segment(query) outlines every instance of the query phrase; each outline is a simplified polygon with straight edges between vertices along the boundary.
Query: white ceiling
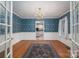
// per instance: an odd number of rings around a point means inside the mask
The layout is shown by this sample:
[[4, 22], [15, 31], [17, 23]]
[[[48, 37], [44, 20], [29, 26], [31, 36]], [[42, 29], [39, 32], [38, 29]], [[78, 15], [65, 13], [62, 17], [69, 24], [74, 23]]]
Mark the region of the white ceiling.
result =
[[43, 13], [44, 18], [57, 18], [64, 14], [65, 12], [69, 11], [70, 7], [70, 2], [68, 1], [14, 1], [13, 4], [13, 9], [14, 13], [15, 13], [20, 16], [20, 17], [25, 19], [26, 18], [36, 18], [36, 16], [35, 16], [37, 11], [35, 11], [39, 8], [41, 8]]

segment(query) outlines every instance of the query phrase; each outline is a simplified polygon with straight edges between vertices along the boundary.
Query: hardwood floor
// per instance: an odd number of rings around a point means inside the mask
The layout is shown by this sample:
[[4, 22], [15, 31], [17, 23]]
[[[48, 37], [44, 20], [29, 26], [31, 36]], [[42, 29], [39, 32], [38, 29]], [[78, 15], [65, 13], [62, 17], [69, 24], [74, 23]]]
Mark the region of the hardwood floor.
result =
[[[26, 53], [27, 53], [29, 48], [32, 44], [32, 43], [45, 44], [51, 44], [53, 48], [54, 48], [61, 58], [69, 58], [70, 56], [70, 48], [61, 42], [57, 40], [23, 40], [17, 43], [13, 46], [13, 58], [20, 58]], [[0, 53], [0, 57], [3, 57], [4, 51]]]
[[[61, 42], [57, 40], [41, 40], [29, 41], [25, 41], [23, 40], [21, 41], [15, 45], [14, 46], [13, 53], [13, 57], [16, 58], [22, 57], [24, 54], [25, 53], [27, 52], [32, 43], [45, 44], [49, 44], [50, 43], [54, 48], [61, 58], [69, 58], [70, 57], [70, 53], [68, 52], [70, 52], [70, 48]], [[19, 49], [19, 50], [18, 51], [18, 49]]]
[[25, 54], [23, 53], [27, 52], [29, 47], [30, 47], [31, 43], [32, 42], [28, 41], [23, 40], [19, 42], [13, 46], [13, 57], [16, 58], [20, 58]]
[[70, 48], [61, 42], [57, 40], [55, 40], [51, 42], [52, 45], [56, 51], [61, 57], [62, 58], [69, 58], [70, 56]]

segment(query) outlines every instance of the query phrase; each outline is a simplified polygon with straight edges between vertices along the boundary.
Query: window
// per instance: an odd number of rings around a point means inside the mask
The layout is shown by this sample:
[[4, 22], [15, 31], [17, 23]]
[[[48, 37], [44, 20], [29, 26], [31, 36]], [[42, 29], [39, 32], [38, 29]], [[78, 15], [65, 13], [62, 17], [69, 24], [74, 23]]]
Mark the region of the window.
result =
[[59, 36], [63, 39], [67, 39], [68, 35], [68, 24], [67, 17], [63, 17], [65, 18], [60, 19], [59, 24]]

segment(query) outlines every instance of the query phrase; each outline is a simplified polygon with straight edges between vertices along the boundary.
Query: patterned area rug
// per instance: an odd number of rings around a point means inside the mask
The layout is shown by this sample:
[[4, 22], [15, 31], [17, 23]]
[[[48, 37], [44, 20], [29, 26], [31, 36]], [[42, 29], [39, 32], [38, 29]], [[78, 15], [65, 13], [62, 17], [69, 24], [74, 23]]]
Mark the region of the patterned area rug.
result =
[[24, 54], [23, 58], [59, 58], [60, 57], [52, 47], [48, 44], [32, 44], [32, 45], [27, 54], [25, 52], [25, 56]]

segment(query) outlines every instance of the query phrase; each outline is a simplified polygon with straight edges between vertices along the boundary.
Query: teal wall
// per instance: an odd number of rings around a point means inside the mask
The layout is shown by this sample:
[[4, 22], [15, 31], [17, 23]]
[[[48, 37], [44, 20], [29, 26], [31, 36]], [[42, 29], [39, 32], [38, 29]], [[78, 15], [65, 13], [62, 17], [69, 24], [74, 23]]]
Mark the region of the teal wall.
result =
[[58, 30], [59, 20], [67, 16], [68, 24], [68, 33], [70, 33], [70, 12], [67, 12], [67, 13], [58, 18], [52, 19], [54, 18], [50, 19], [52, 18], [46, 19], [44, 19], [44, 23], [46, 24], [44, 24], [45, 28], [45, 32], [58, 32]]
[[13, 16], [13, 33], [17, 32], [21, 32], [22, 30], [21, 21], [22, 19], [16, 15], [14, 13]]
[[66, 16], [67, 16], [68, 24], [68, 33], [70, 33], [70, 12], [67, 12], [67, 13], [58, 18], [53, 19], [55, 18], [50, 19], [52, 18], [46, 19], [44, 19], [44, 23], [46, 24], [44, 24], [45, 28], [45, 32], [58, 32], [58, 30], [59, 20], [65, 17]]
[[44, 19], [44, 22], [45, 32], [58, 32], [58, 29], [59, 19], [55, 19], [51, 18], [53, 19], [50, 18], [48, 19]]
[[[13, 18], [13, 32], [35, 32], [35, 21], [37, 20], [33, 19], [22, 19], [16, 15], [14, 13]], [[45, 30], [43, 31], [48, 32], [58, 32], [58, 30], [59, 20], [66, 16], [67, 16], [68, 20], [68, 33], [70, 33], [70, 13], [69, 12], [63, 15], [59, 18], [48, 18], [44, 19], [44, 24]]]
[[23, 19], [21, 20], [22, 32], [35, 32], [35, 19]]
[[[35, 19], [22, 19], [16, 15], [14, 13], [13, 18], [13, 30], [14, 34], [16, 32], [35, 32]], [[57, 19], [52, 19], [48, 18], [50, 19], [44, 19], [44, 24], [45, 30], [43, 31], [48, 32], [58, 32], [58, 26], [59, 20]]]
[[13, 30], [14, 34], [16, 32], [35, 32], [35, 20], [33, 19], [23, 19], [14, 14], [13, 15]]

